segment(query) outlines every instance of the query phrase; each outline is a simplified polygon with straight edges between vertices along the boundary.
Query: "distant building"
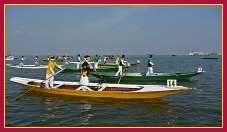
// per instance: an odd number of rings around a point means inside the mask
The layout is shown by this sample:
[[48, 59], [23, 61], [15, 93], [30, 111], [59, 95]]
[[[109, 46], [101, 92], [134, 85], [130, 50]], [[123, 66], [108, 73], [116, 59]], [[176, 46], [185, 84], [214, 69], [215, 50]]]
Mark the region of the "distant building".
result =
[[195, 52], [193, 51], [189, 53], [189, 56], [195, 56], [208, 55], [208, 53], [200, 52]]
[[222, 55], [222, 53], [218, 53], [218, 55]]
[[195, 52], [193, 51], [189, 53], [189, 56], [198, 56], [211, 55], [223, 55], [220, 53], [210, 53], [210, 55], [207, 51], [206, 53], [204, 52]]

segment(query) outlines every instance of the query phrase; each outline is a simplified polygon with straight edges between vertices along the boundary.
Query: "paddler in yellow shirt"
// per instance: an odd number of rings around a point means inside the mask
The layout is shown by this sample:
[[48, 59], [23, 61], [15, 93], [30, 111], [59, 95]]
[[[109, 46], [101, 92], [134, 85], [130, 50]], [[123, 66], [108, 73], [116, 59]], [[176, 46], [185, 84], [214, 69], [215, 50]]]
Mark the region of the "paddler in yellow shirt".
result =
[[117, 54], [116, 61], [115, 59], [116, 64], [119, 64], [119, 58]]
[[54, 78], [55, 73], [53, 69], [56, 67], [60, 68], [62, 70], [64, 69], [55, 62], [55, 58], [53, 57], [51, 57], [49, 63], [48, 62], [48, 67], [46, 71], [46, 78], [47, 80], [45, 82], [45, 88], [46, 88], [48, 89], [53, 88], [53, 84]]

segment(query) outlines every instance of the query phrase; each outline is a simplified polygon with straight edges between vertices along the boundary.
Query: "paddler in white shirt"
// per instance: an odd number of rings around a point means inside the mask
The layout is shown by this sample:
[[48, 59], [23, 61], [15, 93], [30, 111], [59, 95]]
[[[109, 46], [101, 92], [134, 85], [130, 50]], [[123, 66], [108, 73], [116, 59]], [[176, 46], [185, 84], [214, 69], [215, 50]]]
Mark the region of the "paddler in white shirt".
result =
[[126, 66], [127, 65], [123, 62], [127, 62], [128, 61], [124, 61], [125, 55], [122, 55], [122, 57], [118, 66], [118, 70], [116, 74], [114, 75], [117, 76], [120, 74], [121, 77], [122, 75], [122, 66]]
[[35, 66], [38, 66], [38, 56], [36, 56], [35, 59]]
[[22, 56], [20, 64], [21, 67], [23, 67], [25, 59], [25, 58], [26, 57]]
[[153, 67], [154, 65], [152, 61], [153, 61], [152, 56], [151, 54], [147, 62], [148, 72], [147, 70], [146, 76], [155, 76], [155, 74], [153, 72]]
[[94, 69], [95, 71], [98, 67], [99, 59], [97, 53], [94, 58]]
[[81, 68], [80, 67], [81, 62], [82, 63], [80, 58], [80, 54], [78, 54], [77, 61], [78, 62], [77, 65], [77, 69]]

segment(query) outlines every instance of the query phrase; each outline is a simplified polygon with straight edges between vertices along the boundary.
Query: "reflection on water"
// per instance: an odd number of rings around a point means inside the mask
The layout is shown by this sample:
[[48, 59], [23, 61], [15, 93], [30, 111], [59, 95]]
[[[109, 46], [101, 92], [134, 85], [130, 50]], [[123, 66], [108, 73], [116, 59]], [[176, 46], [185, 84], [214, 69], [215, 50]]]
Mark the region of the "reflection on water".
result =
[[108, 106], [118, 108], [122, 107], [126, 107], [130, 105], [134, 105], [138, 104], [144, 106], [158, 106], [162, 108], [165, 107], [170, 107], [171, 105], [167, 102], [165, 102], [159, 99], [125, 99], [107, 98], [98, 98], [88, 97], [72, 96], [58, 95], [45, 93], [41, 93], [33, 91], [29, 91], [25, 96], [27, 96], [24, 98], [28, 98], [32, 97], [31, 99], [33, 99], [33, 97], [39, 98], [46, 100], [45, 104], [46, 103], [50, 105], [50, 106], [57, 107], [62, 105], [75, 104], [98, 104], [106, 105]]
[[[5, 98], [6, 102], [5, 111], [5, 123], [6, 127], [12, 126], [35, 127], [86, 127], [95, 126], [106, 127], [110, 126], [115, 127], [135, 126], [138, 127], [142, 126], [147, 127], [164, 127], [168, 126], [191, 127], [195, 126], [199, 127], [204, 126], [212, 126], [222, 127], [222, 63], [221, 59], [210, 61], [212, 60], [203, 60], [199, 57], [183, 56], [178, 56], [174, 57], [170, 56], [154, 56], [154, 59], [156, 66], [153, 71], [158, 72], [192, 71], [201, 66], [207, 72], [189, 79], [181, 81], [177, 81], [178, 85], [188, 86], [186, 87], [197, 88], [187, 92], [166, 97], [159, 99], [120, 99], [74, 97], [37, 93], [30, 91], [17, 100], [10, 103], [7, 101], [14, 99], [24, 91], [24, 88], [14, 83], [9, 81], [11, 77], [17, 76], [31, 78], [44, 79], [46, 70], [45, 69], [29, 70], [6, 67], [5, 86]], [[147, 55], [142, 56], [137, 56], [127, 57], [128, 61], [140, 60], [142, 64], [137, 67], [126, 69], [126, 72], [137, 72], [146, 73], [147, 69], [146, 63], [143, 63], [147, 61]], [[79, 81], [80, 76], [74, 73], [59, 73], [54, 80], [69, 81]], [[148, 82], [147, 84], [165, 84], [167, 82]], [[30, 60], [27, 56], [27, 63], [34, 61], [34, 56], [30, 56]], [[90, 75], [90, 82], [98, 81], [98, 79]], [[10, 63], [18, 64], [20, 60], [16, 60]], [[140, 82], [135, 82], [139, 84]]]
[[92, 105], [91, 104], [85, 103], [86, 104], [81, 104], [80, 106], [81, 114], [82, 114], [80, 118], [81, 118], [81, 124], [84, 125], [89, 125], [89, 119], [93, 116], [92, 111]]
[[[28, 123], [27, 126], [42, 124], [41, 126], [50, 126], [54, 127], [67, 126], [78, 127], [101, 126], [118, 127], [130, 126], [132, 127], [139, 123], [143, 126], [156, 126], [156, 124], [163, 126], [174, 126], [176, 118], [176, 113], [183, 112], [179, 108], [170, 104], [159, 99], [124, 99], [102, 98], [94, 98], [80, 97], [62, 96], [44, 93], [40, 93], [32, 91], [29, 91], [23, 98], [16, 101], [14, 103], [20, 102], [22, 104], [29, 105], [26, 107], [30, 107], [34, 106], [33, 110], [36, 109], [40, 114], [38, 118], [31, 119], [31, 124]], [[48, 124], [48, 122], [52, 122], [52, 125]], [[110, 118], [113, 121], [109, 122]], [[161, 117], [157, 116], [161, 114]], [[20, 120], [23, 122], [23, 119]], [[162, 121], [158, 122], [157, 120]], [[42, 108], [39, 107], [42, 106]]]

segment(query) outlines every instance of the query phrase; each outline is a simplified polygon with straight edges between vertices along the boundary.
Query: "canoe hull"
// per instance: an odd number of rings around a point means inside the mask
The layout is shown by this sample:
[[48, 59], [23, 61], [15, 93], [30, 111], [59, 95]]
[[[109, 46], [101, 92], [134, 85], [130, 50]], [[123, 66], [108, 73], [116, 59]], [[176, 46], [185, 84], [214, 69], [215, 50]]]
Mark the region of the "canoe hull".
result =
[[[72, 60], [70, 59], [55, 59], [56, 62], [60, 62]], [[43, 59], [43, 61], [49, 61], [49, 59]]]
[[[139, 85], [113, 84], [102, 84], [105, 85], [110, 85], [107, 87], [115, 89], [119, 87], [120, 88], [127, 87], [127, 86], [132, 89], [135, 88], [144, 87], [144, 90], [126, 91], [85, 91], [69, 89], [54, 88], [50, 89], [43, 88], [42, 85], [34, 85], [26, 84], [32, 80], [28, 80], [27, 82], [21, 82], [17, 81], [21, 78], [11, 78], [11, 82], [12, 81], [32, 91], [47, 93], [59, 95], [78, 96], [88, 97], [111, 98], [131, 99], [135, 99], [136, 98], [140, 99], [151, 98], [159, 98], [170, 95], [180, 93], [186, 91], [191, 90], [191, 88], [183, 87], [184, 86], [179, 86], [171, 88], [161, 85], [152, 85], [154, 86], [148, 85]], [[98, 86], [98, 84], [93, 83], [89, 86], [87, 87]], [[70, 84], [70, 82], [63, 82], [66, 84]], [[25, 80], [27, 78], [22, 78], [22, 80]], [[43, 81], [41, 80], [37, 81], [39, 82]], [[58, 82], [60, 81], [55, 81]], [[80, 86], [75, 86], [78, 87]]]
[[166, 96], [183, 92], [188, 90], [180, 90], [162, 91], [144, 92], [143, 93], [133, 92], [119, 92], [115, 91], [115, 92], [108, 91], [104, 92], [94, 91], [79, 91], [75, 90], [61, 89], [48, 89], [37, 87], [30, 86], [22, 84], [18, 84], [28, 89], [31, 89], [32, 87], [32, 91], [34, 91], [46, 93], [61, 95], [76, 96], [90, 97], [107, 98], [114, 98], [129, 99], [133, 99], [138, 98], [142, 99], [149, 98], [160, 98]]
[[124, 82], [142, 82], [159, 81], [166, 81], [168, 79], [172, 79], [181, 80], [188, 79], [201, 73], [197, 72], [186, 72], [184, 73], [173, 73], [165, 74], [154, 76], [124, 76], [120, 77], [118, 76], [114, 76], [115, 73], [109, 74], [110, 75], [105, 75], [105, 73], [98, 73], [101, 75], [99, 75], [92, 73], [90, 74], [100, 79], [104, 78], [107, 82], [118, 82], [118, 81], [121, 77], [121, 81]]
[[16, 65], [8, 65], [9, 67], [23, 69], [45, 69], [49, 66], [45, 65], [37, 65], [39, 66], [31, 65], [22, 65], [24, 66]]
[[[117, 72], [118, 68], [119, 67], [102, 67], [97, 69], [96, 68], [97, 72]], [[65, 68], [63, 72], [81, 72], [81, 69], [77, 69], [77, 67], [75, 66], [63, 66], [63, 68]], [[93, 71], [93, 69], [90, 70]]]
[[[109, 63], [103, 64], [105, 63], [101, 62], [97, 65], [102, 66], [111, 66], [118, 67], [118, 64], [113, 63]], [[134, 62], [130, 62], [128, 66], [126, 67], [130, 66], [134, 66], [139, 64], [141, 63]], [[126, 62], [126, 64], [127, 64], [127, 63]]]
[[218, 59], [218, 57], [202, 57], [204, 58], [200, 58], [203, 59]]

